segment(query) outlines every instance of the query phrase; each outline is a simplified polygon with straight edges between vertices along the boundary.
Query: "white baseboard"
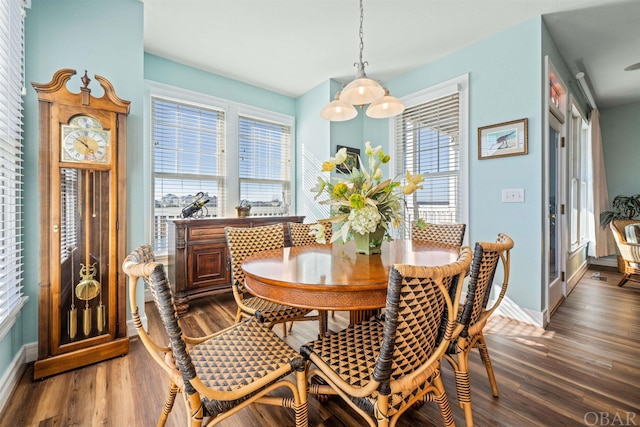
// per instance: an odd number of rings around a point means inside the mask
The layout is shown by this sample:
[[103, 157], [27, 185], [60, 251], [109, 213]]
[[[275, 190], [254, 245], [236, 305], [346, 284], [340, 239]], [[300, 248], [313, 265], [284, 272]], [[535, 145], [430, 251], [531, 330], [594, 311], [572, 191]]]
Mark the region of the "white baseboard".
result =
[[[541, 327], [545, 327], [545, 321], [546, 317], [545, 312], [541, 312], [521, 307], [510, 299], [505, 295], [501, 303], [496, 310], [495, 313], [518, 321]], [[489, 304], [490, 307], [491, 302]]]
[[26, 364], [37, 359], [37, 343], [31, 343], [23, 346], [15, 356], [10, 365], [6, 370], [3, 376], [0, 380], [0, 413], [2, 411], [9, 400], [10, 396], [20, 380], [26, 368]]
[[618, 264], [617, 263], [617, 256], [609, 256], [605, 257], [601, 257], [597, 258], [591, 257], [589, 259], [589, 264], [592, 265], [597, 265], [617, 268]]

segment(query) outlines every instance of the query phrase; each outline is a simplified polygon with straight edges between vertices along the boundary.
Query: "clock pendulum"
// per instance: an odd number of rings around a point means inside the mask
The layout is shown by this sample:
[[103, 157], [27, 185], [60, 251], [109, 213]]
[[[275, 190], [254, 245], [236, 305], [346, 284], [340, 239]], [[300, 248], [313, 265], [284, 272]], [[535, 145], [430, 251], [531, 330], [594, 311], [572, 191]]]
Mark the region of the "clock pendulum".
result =
[[[71, 296], [71, 305], [70, 309], [68, 313], [68, 331], [70, 340], [74, 340], [76, 336], [77, 332], [77, 309], [75, 306], [75, 295], [72, 289]], [[74, 281], [74, 275], [75, 271], [74, 264], [74, 254], [75, 248], [70, 248], [71, 268], [71, 283], [73, 287]]]
[[[95, 298], [100, 292], [100, 283], [94, 279], [97, 267], [97, 263], [91, 264], [90, 244], [91, 240], [91, 228], [89, 222], [89, 203], [90, 199], [89, 188], [89, 175], [91, 172], [94, 176], [93, 184], [95, 188], [95, 171], [90, 171], [86, 170], [84, 174], [85, 176], [84, 182], [85, 194], [85, 213], [84, 217], [86, 222], [85, 257], [85, 264], [81, 263], [80, 274], [83, 278], [75, 289], [76, 296], [85, 302], [85, 306], [83, 310], [83, 331], [85, 336], [89, 335], [91, 331], [91, 310], [89, 306], [89, 301]], [[94, 202], [95, 200], [95, 191], [94, 193]]]

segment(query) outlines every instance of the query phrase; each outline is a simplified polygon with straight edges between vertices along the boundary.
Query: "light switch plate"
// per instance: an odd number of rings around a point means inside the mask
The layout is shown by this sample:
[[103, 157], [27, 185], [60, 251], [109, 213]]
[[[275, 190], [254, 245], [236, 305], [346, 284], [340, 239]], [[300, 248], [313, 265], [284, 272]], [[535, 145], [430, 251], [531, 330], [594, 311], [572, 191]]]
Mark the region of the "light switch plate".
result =
[[524, 189], [502, 189], [502, 202], [507, 203], [524, 203]]

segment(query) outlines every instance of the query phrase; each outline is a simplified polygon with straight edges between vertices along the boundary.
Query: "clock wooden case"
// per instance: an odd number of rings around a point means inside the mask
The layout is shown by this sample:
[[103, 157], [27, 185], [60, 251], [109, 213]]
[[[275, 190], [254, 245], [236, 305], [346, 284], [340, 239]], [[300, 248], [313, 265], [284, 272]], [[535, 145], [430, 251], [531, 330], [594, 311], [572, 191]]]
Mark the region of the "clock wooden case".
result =
[[91, 96], [90, 80], [85, 70], [79, 93], [72, 93], [66, 88], [68, 80], [77, 72], [71, 68], [56, 71], [49, 83], [32, 83], [39, 97], [39, 169], [41, 258], [40, 269], [38, 344], [38, 358], [34, 366], [34, 378], [41, 378], [128, 353], [129, 346], [126, 328], [126, 280], [119, 268], [125, 258], [126, 204], [126, 120], [131, 102], [119, 98], [110, 82], [102, 76], [94, 75], [105, 93], [101, 98]]

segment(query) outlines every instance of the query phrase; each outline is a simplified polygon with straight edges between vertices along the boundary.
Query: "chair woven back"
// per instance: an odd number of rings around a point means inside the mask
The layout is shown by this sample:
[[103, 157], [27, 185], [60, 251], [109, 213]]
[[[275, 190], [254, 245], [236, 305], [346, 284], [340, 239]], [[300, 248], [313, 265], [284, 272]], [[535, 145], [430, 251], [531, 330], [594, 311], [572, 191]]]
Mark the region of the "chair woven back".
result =
[[610, 227], [615, 240], [618, 245], [627, 243], [627, 239], [625, 229], [628, 225], [640, 223], [640, 220], [636, 219], [629, 219], [625, 220], [619, 219], [618, 220], [614, 220], [610, 223]]
[[468, 334], [468, 328], [480, 320], [486, 309], [490, 296], [495, 274], [499, 261], [503, 260], [504, 274], [501, 295], [504, 295], [508, 286], [509, 274], [509, 251], [513, 248], [514, 244], [513, 240], [505, 234], [500, 233], [497, 238], [496, 242], [476, 242], [466, 297], [463, 308], [458, 318], [458, 322], [465, 326], [461, 334], [465, 338]]
[[153, 251], [150, 245], [141, 245], [127, 256], [123, 264], [123, 270], [132, 280], [143, 279], [150, 289], [153, 299], [169, 338], [174, 360], [184, 380], [185, 391], [190, 395], [197, 392], [189, 381], [196, 377], [196, 371], [188, 352], [186, 344], [182, 338], [182, 331], [178, 323], [178, 316], [175, 308], [173, 294], [163, 265], [155, 262]]
[[245, 292], [245, 285], [244, 287], [245, 276], [241, 266], [244, 259], [258, 252], [273, 249], [284, 248], [284, 231], [282, 223], [265, 226], [248, 228], [232, 227], [225, 227], [225, 233], [232, 266], [232, 282], [241, 297]]
[[[412, 372], [427, 361], [438, 348], [446, 348], [444, 342], [438, 338], [440, 325], [443, 321], [443, 316], [447, 316], [447, 331], [443, 337], [447, 344], [450, 339], [455, 325], [456, 307], [458, 302], [451, 300], [446, 284], [456, 277], [461, 282], [471, 262], [471, 250], [465, 246], [456, 262], [442, 267], [429, 267], [405, 265], [394, 265], [390, 273], [385, 314], [383, 341], [374, 371], [374, 379], [384, 384]], [[458, 289], [462, 283], [457, 283]]]
[[[289, 222], [288, 225], [290, 236], [290, 241], [293, 246], [299, 246], [317, 244], [315, 237], [310, 234], [311, 229], [312, 223], [299, 223]], [[321, 222], [325, 228], [325, 237], [327, 245], [330, 241], [332, 236], [332, 224], [329, 222]]]
[[411, 240], [430, 241], [453, 244], [458, 246], [462, 245], [466, 228], [466, 224], [446, 224], [426, 223], [425, 228], [419, 228], [415, 222], [411, 222]]

